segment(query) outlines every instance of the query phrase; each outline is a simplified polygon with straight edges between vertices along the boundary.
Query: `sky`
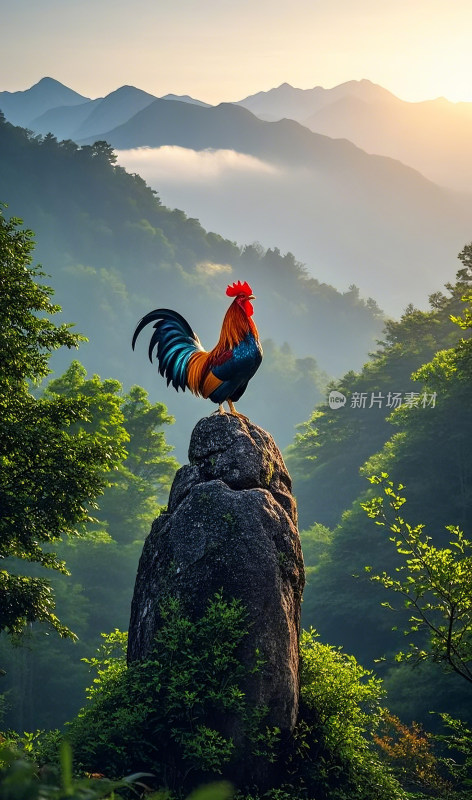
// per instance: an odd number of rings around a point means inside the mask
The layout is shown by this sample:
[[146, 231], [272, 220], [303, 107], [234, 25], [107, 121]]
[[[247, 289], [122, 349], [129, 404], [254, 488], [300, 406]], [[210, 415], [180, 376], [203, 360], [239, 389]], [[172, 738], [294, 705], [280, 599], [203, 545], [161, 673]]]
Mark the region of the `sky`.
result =
[[124, 84], [133, 85], [160, 97], [168, 93], [187, 94], [212, 104], [236, 100], [287, 82], [304, 90], [318, 85], [329, 88], [345, 81], [366, 78], [383, 86], [406, 101], [417, 101], [443, 96], [452, 101], [472, 101], [472, 0], [133, 0], [0, 0], [0, 49], [1, 53], [0, 90], [22, 91], [48, 75], [90, 98], [103, 96]]

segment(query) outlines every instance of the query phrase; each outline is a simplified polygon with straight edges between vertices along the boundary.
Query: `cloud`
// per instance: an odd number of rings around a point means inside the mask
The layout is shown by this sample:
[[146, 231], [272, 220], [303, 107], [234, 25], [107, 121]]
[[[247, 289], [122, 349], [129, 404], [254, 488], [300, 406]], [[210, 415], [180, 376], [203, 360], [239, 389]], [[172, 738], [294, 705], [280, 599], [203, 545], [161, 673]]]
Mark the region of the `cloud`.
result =
[[118, 163], [129, 171], [140, 174], [148, 183], [171, 184], [209, 182], [215, 183], [235, 177], [265, 176], [278, 175], [281, 171], [275, 166], [250, 155], [242, 154], [232, 150], [209, 150], [197, 151], [176, 146], [165, 146], [157, 148], [145, 147], [128, 150], [117, 150]]
[[228, 264], [220, 264], [212, 262], [207, 261], [201, 262], [196, 265], [196, 272], [209, 277], [223, 273], [232, 273], [232, 266]]

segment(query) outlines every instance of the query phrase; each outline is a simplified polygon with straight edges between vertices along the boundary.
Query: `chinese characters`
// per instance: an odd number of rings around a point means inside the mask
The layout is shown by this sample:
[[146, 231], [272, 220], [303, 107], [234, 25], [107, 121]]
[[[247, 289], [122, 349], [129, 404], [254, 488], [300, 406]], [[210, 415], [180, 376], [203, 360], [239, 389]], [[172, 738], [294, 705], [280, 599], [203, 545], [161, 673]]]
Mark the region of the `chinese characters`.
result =
[[[426, 407], [435, 408], [437, 396], [436, 392], [431, 393], [423, 392], [390, 392], [384, 393], [380, 392], [360, 392], [356, 391], [352, 393], [350, 400], [350, 407], [354, 409], [386, 408], [393, 410], [401, 406], [409, 408], [415, 407], [428, 408]], [[329, 396], [328, 401], [330, 408], [335, 409], [343, 407], [347, 404], [347, 398], [338, 391], [332, 391]]]

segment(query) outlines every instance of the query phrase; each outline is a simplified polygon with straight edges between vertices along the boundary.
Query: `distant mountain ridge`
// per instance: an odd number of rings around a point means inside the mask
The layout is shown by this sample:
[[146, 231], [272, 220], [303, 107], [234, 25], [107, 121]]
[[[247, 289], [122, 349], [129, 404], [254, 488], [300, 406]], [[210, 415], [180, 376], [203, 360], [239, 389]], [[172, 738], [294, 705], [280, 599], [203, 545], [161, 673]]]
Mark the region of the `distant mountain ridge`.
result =
[[[125, 122], [156, 99], [157, 97], [136, 87], [125, 85], [103, 97], [92, 99], [81, 95], [54, 79], [45, 77], [28, 89], [12, 93], [7, 91], [0, 92], [0, 108], [9, 122], [32, 130], [43, 135], [51, 133], [59, 139], [69, 138], [79, 140], [88, 137], [97, 139], [103, 131], [116, 127]], [[164, 99], [211, 108], [209, 104], [186, 95], [167, 94]]]
[[[114, 129], [100, 131], [99, 138], [108, 141], [114, 148], [127, 149], [138, 147], [157, 147], [168, 145], [190, 148], [194, 150], [215, 149], [229, 149], [282, 163], [305, 165], [313, 160], [336, 159], [342, 163], [356, 152], [362, 158], [361, 150], [348, 142], [333, 142], [330, 138], [316, 134], [292, 120], [285, 119], [275, 123], [261, 120], [246, 109], [230, 103], [222, 103], [217, 106], [204, 107], [199, 105], [158, 98], [128, 120]], [[78, 143], [93, 144], [94, 137], [87, 137]]]
[[419, 103], [390, 102], [368, 103], [352, 97], [346, 97], [320, 109], [307, 118], [303, 124], [316, 132], [336, 138], [348, 138], [367, 152], [387, 155], [413, 167], [435, 182], [457, 191], [472, 193], [472, 103], [451, 103], [443, 98]]
[[367, 80], [347, 82], [328, 90], [318, 87], [304, 90], [285, 84], [265, 92], [259, 92], [237, 102], [262, 119], [271, 120], [290, 118], [298, 121], [313, 131], [334, 138], [345, 138], [369, 153], [391, 157], [418, 170], [432, 181], [457, 191], [472, 193], [472, 103], [453, 103], [443, 98], [413, 103], [404, 101], [383, 88]]
[[[311, 89], [300, 89], [284, 83], [277, 87], [251, 95], [232, 104], [246, 109], [262, 120], [275, 122], [284, 119], [293, 119], [316, 133], [332, 138], [348, 140], [368, 153], [393, 158], [417, 170], [434, 182], [453, 190], [472, 194], [472, 103], [451, 103], [443, 98], [416, 103], [405, 102], [384, 88], [366, 79], [345, 82], [330, 89], [317, 86]], [[126, 123], [153, 101], [160, 99], [207, 108], [213, 107], [188, 95], [167, 94], [162, 99], [136, 88], [124, 86], [104, 97], [91, 100], [75, 92], [52, 78], [44, 78], [29, 89], [21, 92], [0, 92], [0, 108], [11, 123], [28, 127], [41, 134], [50, 132], [59, 138], [71, 138], [76, 141], [97, 139]]]
[[[99, 136], [121, 152], [122, 163], [127, 164], [125, 151], [146, 148], [149, 156], [139, 162], [139, 171], [161, 194], [167, 204], [183, 208], [211, 230], [217, 230], [235, 241], [260, 241], [264, 247], [271, 247], [276, 241], [281, 248], [295, 253], [309, 268], [311, 273], [339, 286], [359, 285], [363, 295], [373, 295], [388, 313], [399, 314], [410, 300], [421, 305], [443, 278], [444, 264], [451, 263], [470, 235], [470, 210], [472, 202], [463, 203], [413, 169], [389, 158], [368, 154], [346, 139], [340, 140], [315, 133], [293, 120], [285, 119], [275, 122], [261, 120], [244, 107], [225, 103], [209, 108], [158, 98], [125, 123], [112, 130], [103, 131]], [[146, 168], [152, 161], [152, 149], [168, 148], [160, 158], [172, 158], [171, 148], [180, 148], [188, 152], [234, 152], [255, 157], [260, 164], [274, 167], [271, 176], [244, 174], [224, 191], [221, 186], [205, 179], [181, 181], [181, 191], [171, 186], [171, 196], [165, 193], [163, 172], [157, 169], [154, 181]], [[94, 139], [88, 138], [82, 142], [91, 145]], [[182, 173], [176, 161], [177, 174]]]
[[370, 102], [388, 99], [399, 100], [387, 90], [367, 80], [349, 81], [330, 89], [326, 89], [320, 86], [305, 90], [294, 87], [287, 83], [283, 83], [279, 87], [257, 93], [240, 100], [235, 104], [243, 106], [262, 119], [273, 121], [286, 117], [304, 123], [308, 116], [327, 105], [345, 97], [354, 97]]
[[31, 122], [31, 126], [34, 130], [44, 134], [52, 131], [59, 139], [70, 138], [75, 140], [87, 137], [93, 138], [104, 128], [111, 126], [118, 126], [150, 104], [156, 99], [153, 95], [131, 86], [123, 86], [104, 97], [90, 101], [79, 106], [61, 107], [48, 110]]
[[[241, 104], [229, 103], [210, 106], [183, 95], [178, 99], [157, 98], [134, 87], [122, 87], [103, 98], [88, 100], [76, 94], [73, 106], [49, 108], [27, 127], [40, 125], [42, 134], [49, 129], [57, 136], [88, 145], [103, 139], [120, 150], [120, 163], [127, 164], [125, 152], [146, 148], [146, 155], [132, 171], [137, 171], [159, 192], [168, 206], [182, 208], [209, 229], [219, 231], [233, 241], [258, 241], [266, 248], [276, 246], [293, 253], [320, 279], [344, 288], [354, 283], [364, 296], [373, 295], [388, 313], [399, 314], [410, 300], [423, 307], [429, 293], [453, 276], [456, 254], [470, 238], [471, 197], [455, 197], [400, 161], [380, 155], [370, 155], [346, 138], [338, 139], [316, 132], [286, 116], [275, 123], [261, 119]], [[314, 97], [326, 103], [313, 115], [319, 120], [340, 113], [343, 120], [349, 107], [361, 116], [386, 108], [391, 115], [409, 105], [369, 81], [352, 81], [330, 89], [299, 90], [287, 85], [245, 99], [256, 109], [257, 103], [290, 102], [292, 114], [300, 101], [299, 115], [305, 114]], [[47, 78], [29, 90], [35, 97], [47, 88], [54, 90], [46, 103], [57, 102], [57, 92], [72, 91]], [[207, 154], [199, 163], [197, 180], [182, 160], [182, 154]], [[153, 147], [159, 155], [161, 168], [152, 174]], [[450, 109], [448, 101], [435, 101], [423, 107]], [[214, 164], [218, 175], [223, 165], [223, 177], [216, 182], [210, 176]], [[250, 170], [237, 153], [253, 159]], [[232, 154], [230, 171], [224, 172], [228, 153]], [[31, 105], [27, 91], [19, 98]], [[221, 153], [220, 161], [211, 159], [211, 154]]]
[[209, 108], [212, 105], [194, 98], [188, 95], [178, 95], [170, 93], [171, 94], [164, 95], [162, 99], [168, 100], [172, 100], [194, 104]]
[[90, 100], [65, 86], [57, 80], [48, 77], [44, 77], [37, 83], [25, 91], [10, 92], [6, 91], [0, 92], [0, 108], [10, 122], [16, 125], [27, 126], [39, 115], [49, 109], [61, 106], [72, 106], [87, 102]]

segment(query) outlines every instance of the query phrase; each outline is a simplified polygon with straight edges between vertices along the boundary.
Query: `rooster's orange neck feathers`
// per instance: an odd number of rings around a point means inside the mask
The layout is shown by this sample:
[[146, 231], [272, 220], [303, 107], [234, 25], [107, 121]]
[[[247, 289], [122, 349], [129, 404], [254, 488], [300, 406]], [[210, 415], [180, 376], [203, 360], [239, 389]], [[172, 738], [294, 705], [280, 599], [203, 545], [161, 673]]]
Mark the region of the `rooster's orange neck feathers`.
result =
[[224, 351], [231, 350], [245, 338], [251, 332], [257, 340], [258, 338], [258, 332], [255, 324], [242, 308], [236, 298], [228, 309], [224, 318], [218, 343], [211, 353], [216, 356], [221, 355]]
[[222, 382], [210, 373], [211, 366], [221, 358], [226, 353], [242, 342], [250, 332], [258, 340], [258, 332], [255, 324], [235, 299], [228, 309], [224, 318], [218, 344], [209, 352], [198, 351], [190, 357], [187, 372], [187, 385], [194, 394], [200, 394], [204, 397], [208, 397]]

